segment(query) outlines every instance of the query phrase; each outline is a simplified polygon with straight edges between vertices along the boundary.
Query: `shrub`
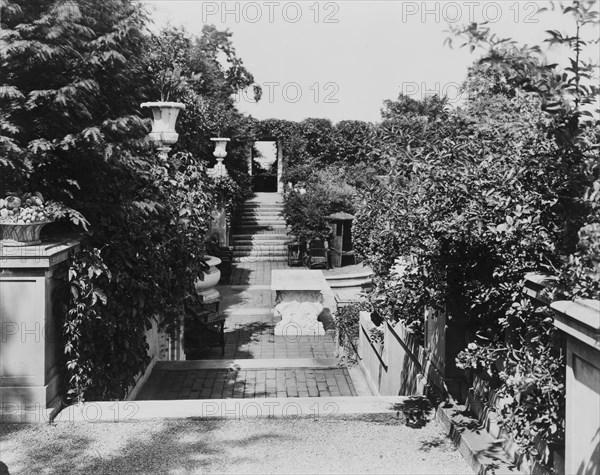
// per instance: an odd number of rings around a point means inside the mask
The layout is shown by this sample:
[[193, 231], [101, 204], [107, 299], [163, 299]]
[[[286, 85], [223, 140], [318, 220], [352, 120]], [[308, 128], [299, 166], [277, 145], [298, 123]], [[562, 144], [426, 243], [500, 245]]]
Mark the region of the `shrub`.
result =
[[314, 173], [303, 189], [297, 188], [286, 193], [284, 197], [284, 215], [293, 235], [302, 242], [314, 238], [327, 239], [331, 233], [325, 218], [332, 213], [342, 211], [352, 213], [354, 209], [354, 202], [356, 198], [356, 192], [354, 188], [345, 182], [334, 168], [329, 168]]
[[339, 344], [344, 347], [346, 355], [351, 360], [355, 358], [356, 352], [356, 346], [358, 342], [360, 327], [360, 311], [370, 311], [372, 307], [367, 301], [360, 301], [344, 306], [337, 310], [335, 320], [336, 328]]

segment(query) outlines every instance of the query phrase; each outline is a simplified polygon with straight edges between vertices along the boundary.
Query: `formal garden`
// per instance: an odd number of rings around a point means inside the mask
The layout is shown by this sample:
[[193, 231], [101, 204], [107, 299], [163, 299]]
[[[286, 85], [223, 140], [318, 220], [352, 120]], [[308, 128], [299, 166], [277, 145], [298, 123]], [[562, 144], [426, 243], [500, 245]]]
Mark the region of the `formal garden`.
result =
[[[258, 120], [239, 111], [232, 95], [256, 84], [237, 53], [231, 33], [206, 25], [198, 35], [173, 26], [151, 34], [147, 12], [139, 3], [126, 0], [23, 1], [0, 0], [0, 217], [4, 240], [20, 237], [9, 226], [44, 224], [41, 237], [74, 236], [81, 244], [70, 261], [60, 307], [59, 347], [62, 403], [124, 400], [149, 363], [147, 331], [157, 324], [168, 334], [180, 326], [186, 303], [207, 271], [206, 257], [213, 210], [222, 203], [232, 221], [253, 192], [246, 160], [253, 141], [275, 137], [283, 153], [283, 212], [293, 238], [302, 243], [330, 237], [327, 216], [341, 211], [355, 216], [352, 229], [355, 258], [374, 270], [373, 291], [335, 314], [339, 340], [351, 360], [361, 337], [361, 314], [368, 311], [371, 343], [384, 344], [385, 324], [403, 330], [417, 346], [426, 346], [432, 320], [444, 315], [446, 383], [424, 390], [433, 402], [463, 403], [474, 387], [486, 407], [494, 407], [500, 427], [528, 457], [550, 472], [558, 468], [565, 449], [566, 350], [564, 334], [555, 327], [554, 311], [546, 304], [557, 300], [600, 299], [600, 173], [597, 64], [588, 63], [581, 51], [599, 39], [583, 33], [599, 26], [597, 4], [581, 1], [561, 9], [576, 25], [571, 32], [548, 31], [548, 42], [568, 54], [569, 66], [548, 64], [539, 46], [527, 46], [494, 35], [484, 24], [455, 27], [448, 34], [449, 47], [467, 47], [478, 52], [463, 84], [464, 103], [456, 107], [438, 95], [419, 99], [403, 96], [385, 101], [377, 123], [309, 118], [299, 122], [280, 119]], [[151, 101], [178, 102], [177, 137], [165, 152], [149, 136], [154, 122], [143, 104]], [[227, 176], [211, 179], [208, 172], [216, 163], [212, 138], [227, 137]], [[544, 275], [543, 305], [522, 292], [532, 274]], [[261, 87], [254, 87], [255, 98], [260, 101]]]

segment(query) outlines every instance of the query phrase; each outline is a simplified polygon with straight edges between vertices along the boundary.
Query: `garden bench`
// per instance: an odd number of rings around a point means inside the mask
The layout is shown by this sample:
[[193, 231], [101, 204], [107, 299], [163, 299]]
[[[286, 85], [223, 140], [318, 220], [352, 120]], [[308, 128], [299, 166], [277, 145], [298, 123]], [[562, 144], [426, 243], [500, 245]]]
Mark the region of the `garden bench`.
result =
[[226, 317], [220, 314], [219, 309], [220, 304], [219, 300], [215, 300], [208, 302], [203, 302], [200, 296], [194, 296], [187, 299], [185, 307], [186, 311], [186, 315], [184, 321], [184, 347], [187, 359], [194, 359], [200, 354], [213, 347], [221, 347], [221, 356], [224, 356], [225, 348], [225, 342], [224, 329]]
[[312, 239], [306, 243], [306, 250], [304, 260], [304, 265], [310, 269], [317, 267], [322, 267], [326, 269], [331, 268], [330, 257], [329, 251], [326, 246], [324, 241], [320, 239]]

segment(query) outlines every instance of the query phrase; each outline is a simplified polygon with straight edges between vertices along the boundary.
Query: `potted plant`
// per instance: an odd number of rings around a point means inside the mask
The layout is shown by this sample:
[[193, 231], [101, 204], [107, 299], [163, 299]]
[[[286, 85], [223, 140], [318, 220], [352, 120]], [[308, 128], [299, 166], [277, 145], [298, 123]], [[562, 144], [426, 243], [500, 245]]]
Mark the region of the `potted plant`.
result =
[[69, 218], [74, 224], [82, 226], [86, 230], [89, 223], [79, 212], [58, 202], [50, 201], [45, 201], [40, 192], [20, 194], [16, 193], [8, 193], [5, 199], [0, 199], [0, 243], [4, 246], [25, 246], [39, 244], [41, 230], [47, 224], [60, 219]]
[[153, 114], [152, 129], [149, 135], [150, 139], [161, 146], [169, 146], [175, 144], [178, 140], [178, 135], [175, 130], [176, 121], [180, 110], [185, 109], [185, 104], [177, 102], [164, 102], [146, 102], [141, 104], [141, 108], [150, 108]]
[[178, 135], [175, 131], [175, 125], [179, 112], [186, 107], [182, 102], [174, 102], [173, 98], [182, 96], [188, 84], [188, 79], [184, 73], [185, 64], [187, 59], [186, 55], [189, 49], [189, 40], [182, 31], [174, 29], [168, 29], [153, 37], [148, 67], [150, 72], [154, 76], [155, 88], [160, 96], [160, 101], [142, 103], [141, 108], [151, 108], [153, 116], [152, 130], [149, 138], [160, 146], [169, 146], [175, 144], [178, 139]]
[[152, 129], [149, 136], [151, 140], [161, 146], [169, 146], [175, 144], [178, 140], [178, 135], [175, 130], [176, 123], [179, 112], [185, 108], [184, 103], [168, 101], [170, 97], [181, 89], [185, 81], [181, 76], [181, 69], [175, 65], [175, 67], [157, 71], [155, 75], [157, 86], [160, 92], [161, 100], [154, 102], [146, 102], [141, 104], [141, 108], [150, 108], [153, 114]]

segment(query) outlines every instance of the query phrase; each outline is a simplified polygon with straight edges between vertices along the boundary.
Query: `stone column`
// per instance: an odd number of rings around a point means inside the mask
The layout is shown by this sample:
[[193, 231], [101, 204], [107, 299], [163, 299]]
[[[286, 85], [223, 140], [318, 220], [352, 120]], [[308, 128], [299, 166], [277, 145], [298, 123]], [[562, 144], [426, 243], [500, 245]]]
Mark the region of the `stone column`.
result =
[[14, 247], [0, 246], [0, 421], [37, 422], [60, 392], [60, 358], [64, 353], [60, 345], [61, 317], [61, 300], [67, 296], [66, 280], [70, 257], [79, 249], [79, 242], [74, 240], [59, 240], [32, 246]]
[[276, 143], [277, 151], [277, 162], [278, 160], [277, 169], [277, 193], [284, 193], [283, 172], [283, 144], [279, 139]]
[[600, 301], [596, 300], [583, 299], [575, 301], [559, 301], [550, 305], [555, 312], [554, 326], [567, 334], [566, 405], [565, 473], [579, 475], [600, 473]]

